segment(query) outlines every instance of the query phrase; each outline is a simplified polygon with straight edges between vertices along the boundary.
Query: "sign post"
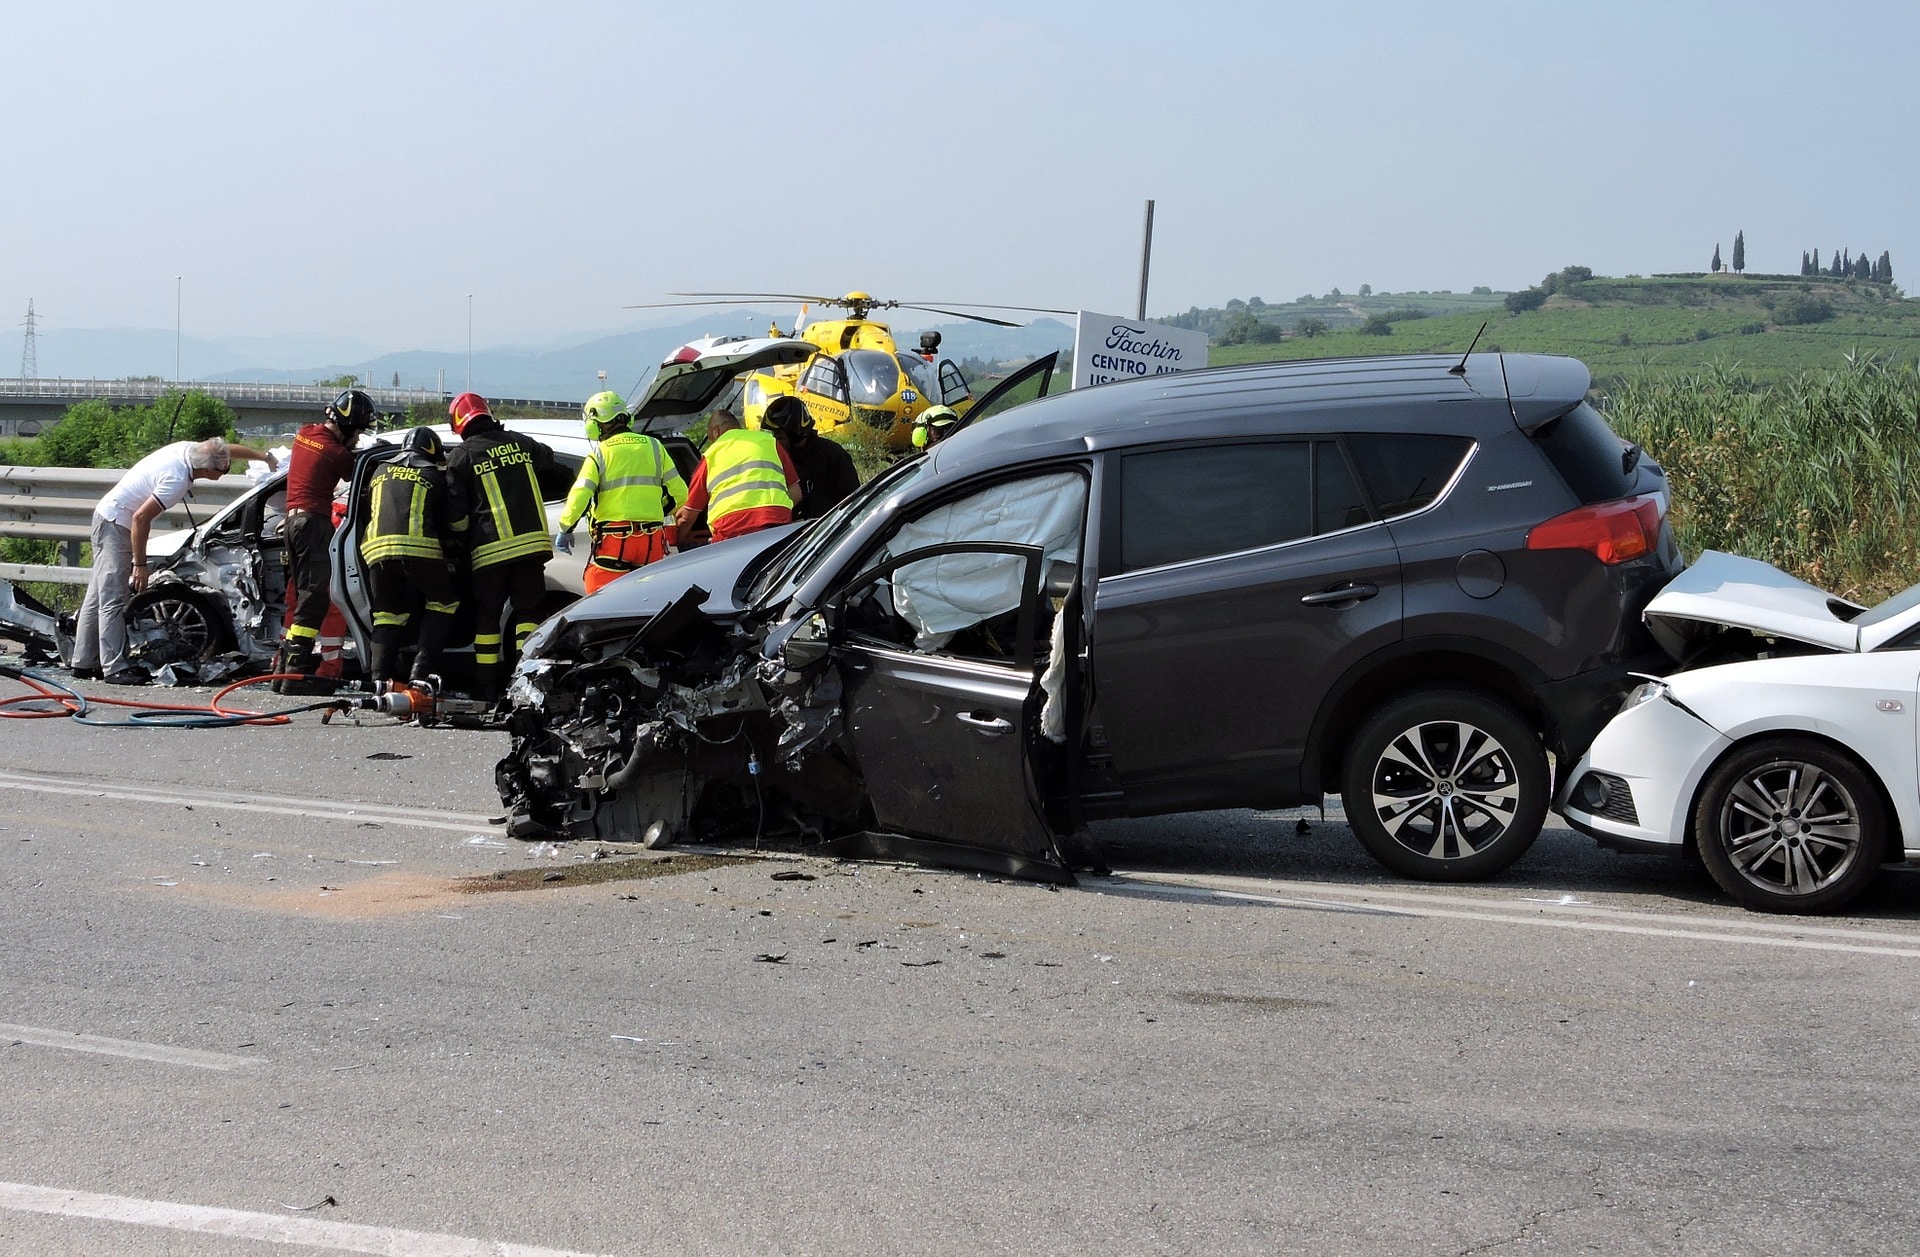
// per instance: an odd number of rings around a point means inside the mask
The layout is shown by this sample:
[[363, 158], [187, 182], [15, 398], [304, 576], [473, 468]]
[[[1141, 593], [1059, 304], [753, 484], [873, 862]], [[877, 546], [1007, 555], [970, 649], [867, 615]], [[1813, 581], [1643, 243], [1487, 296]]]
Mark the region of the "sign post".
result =
[[1208, 337], [1205, 332], [1174, 327], [1163, 324], [1082, 310], [1078, 313], [1073, 361], [1072, 388], [1078, 388], [1199, 368], [1207, 365]]

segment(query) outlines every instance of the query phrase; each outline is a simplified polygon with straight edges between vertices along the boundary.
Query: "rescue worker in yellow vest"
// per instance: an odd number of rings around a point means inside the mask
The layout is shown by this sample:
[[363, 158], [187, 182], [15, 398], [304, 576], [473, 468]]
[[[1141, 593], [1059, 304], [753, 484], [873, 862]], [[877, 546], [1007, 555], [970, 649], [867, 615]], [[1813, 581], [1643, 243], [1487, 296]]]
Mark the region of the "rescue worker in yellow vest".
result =
[[798, 475], [788, 454], [770, 431], [746, 429], [733, 412], [722, 409], [708, 417], [709, 443], [675, 519], [683, 538], [704, 509], [713, 541], [717, 542], [791, 522], [793, 509], [802, 498]]
[[671, 539], [669, 521], [670, 506], [687, 500], [688, 488], [662, 443], [652, 437], [631, 431], [624, 401], [614, 392], [601, 392], [583, 406], [587, 439], [596, 443], [592, 455], [583, 462], [565, 504], [553, 542], [557, 552], [572, 553], [574, 527], [591, 511], [592, 552], [584, 572], [585, 592], [591, 594], [620, 575], [666, 556]]
[[[446, 457], [453, 517], [469, 519], [471, 589], [475, 610], [475, 697], [487, 702], [499, 701], [509, 665], [538, 624], [545, 595], [544, 566], [553, 553], [539, 478], [555, 467], [552, 450], [530, 437], [506, 429], [491, 415], [484, 397], [464, 392], [450, 403], [451, 427], [463, 439]], [[512, 649], [507, 648], [502, 626], [511, 623]], [[511, 604], [512, 621], [503, 621], [503, 613]]]
[[374, 625], [369, 670], [374, 681], [397, 681], [400, 677], [400, 660], [416, 606], [423, 602], [418, 647], [409, 677], [418, 684], [435, 677], [460, 603], [448, 562], [448, 548], [467, 526], [466, 518], [451, 516], [444, 447], [438, 435], [428, 427], [417, 427], [403, 441], [403, 454], [379, 467], [369, 479], [368, 525], [360, 544], [363, 559], [368, 562]]

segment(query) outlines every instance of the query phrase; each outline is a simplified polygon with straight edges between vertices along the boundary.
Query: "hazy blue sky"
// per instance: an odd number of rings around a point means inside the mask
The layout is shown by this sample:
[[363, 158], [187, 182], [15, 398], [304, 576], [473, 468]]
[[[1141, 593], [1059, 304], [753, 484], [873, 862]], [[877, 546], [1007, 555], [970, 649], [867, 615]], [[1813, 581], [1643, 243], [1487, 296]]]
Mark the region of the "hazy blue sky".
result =
[[1750, 269], [1795, 271], [1803, 248], [1891, 250], [1899, 279], [1920, 277], [1914, 152], [1920, 6], [1891, 3], [1244, 3], [650, 4], [646, 3], [120, 4], [10, 0], [0, 18], [0, 76], [9, 106], [0, 134], [0, 328], [15, 324], [33, 296], [51, 334], [61, 327], [173, 326], [177, 274], [189, 333], [350, 337], [389, 349], [463, 345], [471, 291], [477, 344], [532, 344], [633, 322], [619, 307], [681, 289], [848, 290], [906, 298], [1131, 310], [1143, 199], [1159, 201], [1150, 313], [1256, 295], [1283, 301], [1312, 290], [1519, 287], [1569, 262], [1612, 274], [1700, 268], [1744, 228]]

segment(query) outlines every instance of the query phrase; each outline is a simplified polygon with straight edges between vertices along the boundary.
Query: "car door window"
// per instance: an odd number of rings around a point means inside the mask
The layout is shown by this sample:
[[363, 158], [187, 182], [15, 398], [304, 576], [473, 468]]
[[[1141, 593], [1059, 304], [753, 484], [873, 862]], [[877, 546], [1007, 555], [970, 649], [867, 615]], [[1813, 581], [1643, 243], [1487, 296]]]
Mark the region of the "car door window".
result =
[[[904, 565], [849, 606], [849, 631], [898, 648], [995, 660], [1012, 660], [1020, 643], [1011, 635], [1024, 592], [1026, 562], [1015, 555], [972, 552], [944, 555]], [[1088, 481], [1076, 470], [1001, 482], [925, 511], [898, 526], [861, 568], [928, 547], [963, 542], [989, 542], [1036, 546], [1042, 550], [1041, 571], [1054, 562], [1078, 563]], [[1044, 639], [1051, 625], [1038, 625]], [[1035, 644], [1044, 655], [1045, 641]]]
[[1371, 515], [1339, 444], [1333, 441], [1315, 442], [1315, 535], [1370, 523]]
[[1119, 458], [1119, 560], [1113, 574], [1258, 548], [1311, 535], [1314, 530], [1311, 477], [1312, 441], [1262, 442], [1152, 450]]

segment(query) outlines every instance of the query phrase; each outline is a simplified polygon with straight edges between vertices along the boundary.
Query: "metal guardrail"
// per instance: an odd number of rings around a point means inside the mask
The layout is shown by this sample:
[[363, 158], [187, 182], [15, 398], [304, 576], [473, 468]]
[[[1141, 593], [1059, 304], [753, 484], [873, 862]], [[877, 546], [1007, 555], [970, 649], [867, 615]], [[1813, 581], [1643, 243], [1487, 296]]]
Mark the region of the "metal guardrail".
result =
[[[86, 380], [62, 378], [0, 378], [0, 398], [29, 398], [59, 400], [103, 399], [112, 402], [150, 402], [169, 392], [197, 391], [228, 401], [309, 405], [317, 410], [332, 400], [340, 390], [334, 386], [205, 381], [168, 382], [145, 380]], [[381, 411], [400, 411], [415, 403], [444, 403], [449, 396], [433, 389], [370, 388], [365, 390]]]
[[[122, 470], [0, 465], [0, 535], [62, 542], [64, 565], [0, 563], [0, 578], [83, 584], [90, 579], [90, 569], [78, 565], [80, 545], [91, 538], [91, 517], [99, 499], [126, 474]], [[155, 531], [187, 528], [210, 517], [252, 489], [258, 482], [244, 474], [231, 474], [217, 481], [195, 481], [187, 505], [164, 511], [155, 521]]]
[[[228, 402], [310, 407], [317, 411], [333, 400], [340, 390], [336, 386], [207, 381], [168, 382], [148, 380], [111, 380], [56, 378], [0, 378], [0, 401], [32, 399], [75, 402], [99, 398], [111, 403], [148, 404], [168, 393], [198, 391]], [[418, 402], [444, 406], [454, 395], [434, 389], [377, 388], [364, 388], [382, 413], [399, 413]], [[489, 404], [572, 412], [578, 409], [578, 402], [488, 396]]]

